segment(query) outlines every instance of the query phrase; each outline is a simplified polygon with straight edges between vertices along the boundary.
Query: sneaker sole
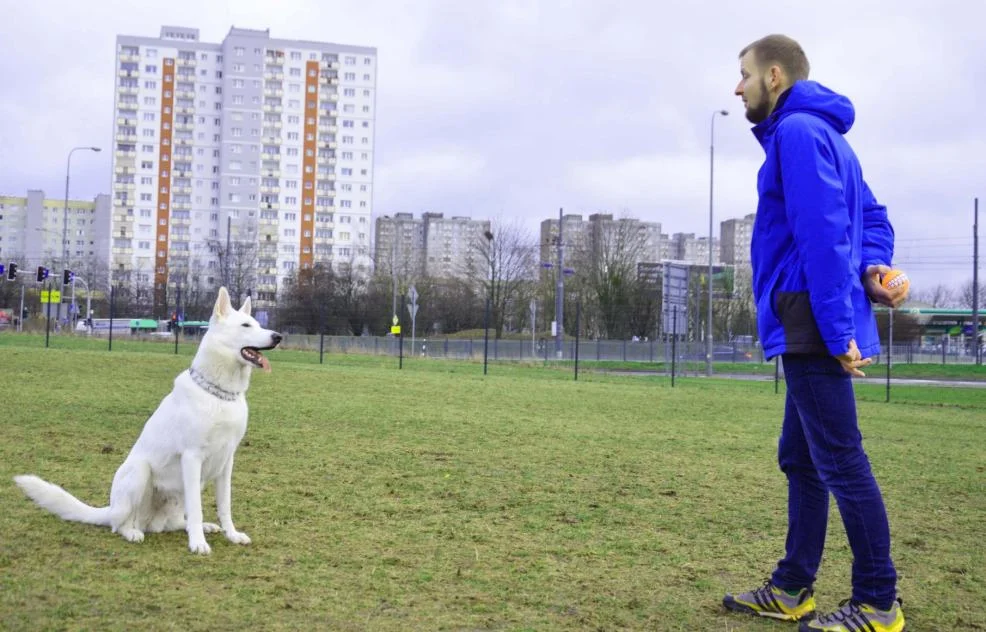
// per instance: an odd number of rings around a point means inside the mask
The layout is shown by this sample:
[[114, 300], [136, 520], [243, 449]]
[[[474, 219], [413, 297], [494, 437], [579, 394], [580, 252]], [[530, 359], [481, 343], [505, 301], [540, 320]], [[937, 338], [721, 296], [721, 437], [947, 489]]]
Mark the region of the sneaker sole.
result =
[[792, 622], [796, 622], [813, 619], [815, 614], [814, 611], [801, 616], [796, 616], [787, 614], [770, 612], [757, 610], [746, 605], [736, 602], [728, 597], [723, 599], [723, 606], [728, 610], [739, 613], [746, 614], [783, 621]]

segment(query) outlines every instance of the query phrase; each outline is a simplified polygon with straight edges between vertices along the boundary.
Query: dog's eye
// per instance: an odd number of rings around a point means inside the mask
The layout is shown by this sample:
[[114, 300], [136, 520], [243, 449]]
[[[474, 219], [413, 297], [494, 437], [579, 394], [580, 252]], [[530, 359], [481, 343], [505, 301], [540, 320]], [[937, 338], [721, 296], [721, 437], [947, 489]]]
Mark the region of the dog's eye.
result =
[[251, 327], [251, 324], [249, 323], [244, 323], [243, 322], [242, 327]]

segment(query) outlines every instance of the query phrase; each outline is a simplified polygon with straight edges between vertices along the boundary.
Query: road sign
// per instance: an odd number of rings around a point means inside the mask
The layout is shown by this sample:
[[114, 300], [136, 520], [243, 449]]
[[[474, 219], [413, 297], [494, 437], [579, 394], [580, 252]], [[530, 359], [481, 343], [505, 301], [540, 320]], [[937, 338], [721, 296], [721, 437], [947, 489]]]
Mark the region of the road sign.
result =
[[409, 290], [408, 295], [412, 304], [416, 304], [419, 295], [414, 285], [412, 285]]
[[394, 335], [400, 335], [401, 331], [401, 327], [398, 325], [396, 325], [391, 327], [391, 333]]
[[665, 262], [663, 268], [662, 307], [662, 328], [664, 332], [679, 335], [687, 335], [688, 311], [689, 276], [688, 265], [669, 262]]
[[61, 303], [61, 292], [58, 290], [51, 290], [50, 292], [47, 290], [42, 290], [40, 294], [41, 294], [41, 304], [54, 303]]

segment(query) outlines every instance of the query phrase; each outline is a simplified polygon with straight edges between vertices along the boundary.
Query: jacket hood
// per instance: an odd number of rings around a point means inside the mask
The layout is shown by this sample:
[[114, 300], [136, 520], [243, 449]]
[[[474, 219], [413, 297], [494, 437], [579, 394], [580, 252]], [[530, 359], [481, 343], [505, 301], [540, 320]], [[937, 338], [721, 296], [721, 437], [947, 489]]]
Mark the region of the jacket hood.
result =
[[787, 92], [782, 101], [771, 115], [753, 128], [755, 135], [760, 139], [783, 118], [797, 112], [808, 113], [823, 119], [841, 134], [846, 134], [851, 128], [854, 122], [855, 114], [854, 107], [848, 98], [814, 81], [802, 80], [796, 82]]

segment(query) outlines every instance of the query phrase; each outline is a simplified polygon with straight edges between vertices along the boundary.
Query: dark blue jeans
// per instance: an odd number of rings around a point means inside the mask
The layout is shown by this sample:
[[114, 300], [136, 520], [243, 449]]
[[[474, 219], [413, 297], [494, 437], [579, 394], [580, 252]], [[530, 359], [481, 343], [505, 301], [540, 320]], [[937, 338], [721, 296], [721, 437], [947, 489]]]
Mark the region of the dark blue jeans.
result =
[[890, 609], [896, 596], [896, 571], [890, 556], [890, 536], [887, 516], [880, 490], [871, 470], [858, 426], [852, 379], [835, 358], [821, 355], [786, 354], [782, 356], [787, 388], [786, 408], [778, 451], [779, 467], [788, 477], [788, 529], [785, 554], [772, 575], [772, 582], [780, 588], [794, 590], [813, 585], [821, 561], [826, 535], [830, 492], [834, 495], [853, 555], [852, 574], [852, 598], [882, 609]]

